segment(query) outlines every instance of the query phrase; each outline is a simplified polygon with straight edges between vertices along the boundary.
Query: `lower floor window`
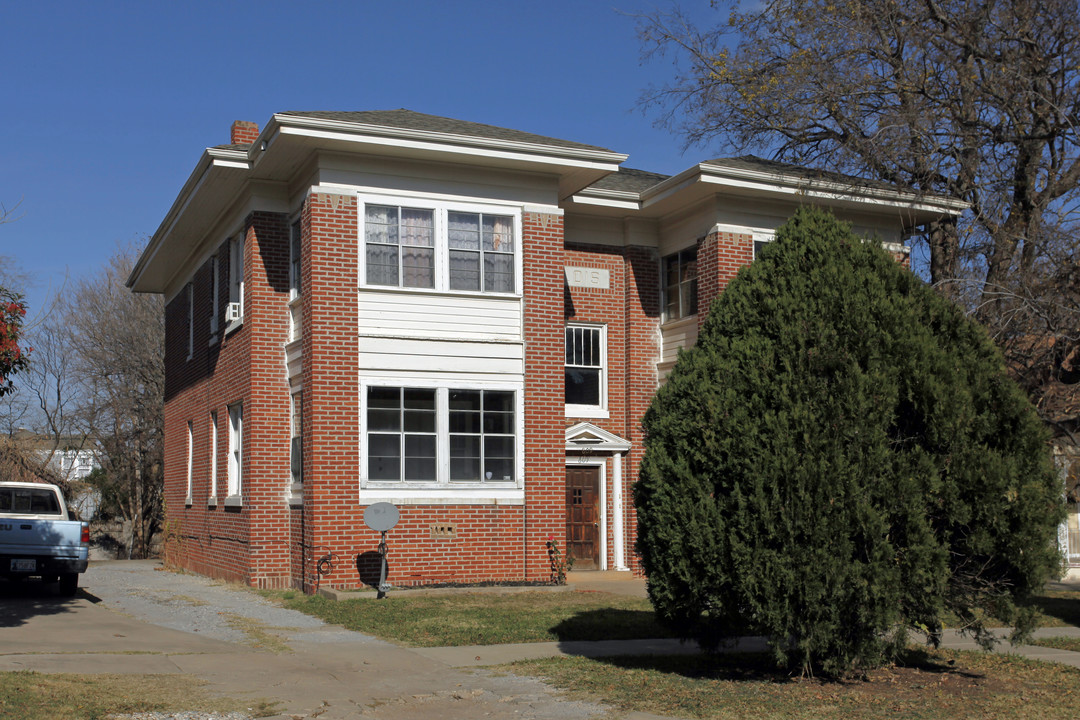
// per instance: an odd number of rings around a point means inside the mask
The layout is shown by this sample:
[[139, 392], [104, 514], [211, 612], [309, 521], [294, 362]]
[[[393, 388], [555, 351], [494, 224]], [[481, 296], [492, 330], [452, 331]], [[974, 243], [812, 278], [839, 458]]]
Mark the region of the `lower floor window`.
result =
[[365, 438], [363, 463], [368, 480], [434, 483], [470, 483], [513, 482], [517, 480], [517, 426], [516, 391], [510, 390], [369, 386], [365, 393]]

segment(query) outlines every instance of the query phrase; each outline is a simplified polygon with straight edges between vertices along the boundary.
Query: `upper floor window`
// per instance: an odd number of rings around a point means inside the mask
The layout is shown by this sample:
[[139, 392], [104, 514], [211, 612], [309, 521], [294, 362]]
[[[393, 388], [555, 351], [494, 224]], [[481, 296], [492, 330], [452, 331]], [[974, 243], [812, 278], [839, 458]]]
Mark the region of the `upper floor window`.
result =
[[289, 270], [290, 292], [291, 299], [299, 296], [301, 291], [301, 223], [299, 218], [290, 226], [290, 261]]
[[449, 284], [451, 290], [482, 290], [492, 292], [514, 292], [514, 238], [512, 217], [477, 213], [448, 212]]
[[239, 304], [241, 319], [243, 315], [244, 291], [244, 254], [245, 236], [241, 233], [230, 241], [230, 255], [229, 272], [230, 276], [229, 297], [229, 302]]
[[697, 314], [697, 248], [693, 247], [663, 258], [662, 285], [662, 296], [665, 322]]
[[219, 260], [218, 255], [211, 256], [210, 275], [210, 292], [211, 306], [210, 329], [211, 337], [216, 336], [219, 326], [219, 316], [220, 312], [219, 297], [220, 282], [219, 273]]
[[366, 250], [367, 284], [425, 288], [434, 288], [435, 270], [435, 241], [434, 214], [433, 210], [392, 206], [368, 205], [365, 210], [364, 230]]
[[769, 241], [767, 240], [756, 240], [756, 238], [753, 242], [753, 249], [754, 259], [756, 260], [760, 255]]
[[567, 414], [577, 416], [592, 415], [591, 410], [603, 409], [606, 405], [605, 350], [605, 328], [601, 326], [568, 325], [565, 330], [565, 402], [568, 407]]
[[427, 207], [411, 207], [406, 205], [367, 203], [362, 211], [363, 275], [366, 285], [440, 290], [503, 293], [515, 293], [518, 284], [517, 231], [518, 220], [514, 214], [485, 212], [481, 207], [452, 207], [444, 203], [433, 202]]

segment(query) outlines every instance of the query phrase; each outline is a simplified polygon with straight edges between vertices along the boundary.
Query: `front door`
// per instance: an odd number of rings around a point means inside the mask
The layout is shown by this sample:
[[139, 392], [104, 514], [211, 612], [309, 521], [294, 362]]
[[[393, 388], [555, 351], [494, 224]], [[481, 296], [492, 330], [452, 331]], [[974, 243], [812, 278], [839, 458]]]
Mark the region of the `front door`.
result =
[[574, 570], [599, 570], [600, 532], [600, 516], [599, 512], [600, 492], [600, 467], [592, 466], [567, 466], [566, 471], [566, 550], [569, 556], [574, 557]]

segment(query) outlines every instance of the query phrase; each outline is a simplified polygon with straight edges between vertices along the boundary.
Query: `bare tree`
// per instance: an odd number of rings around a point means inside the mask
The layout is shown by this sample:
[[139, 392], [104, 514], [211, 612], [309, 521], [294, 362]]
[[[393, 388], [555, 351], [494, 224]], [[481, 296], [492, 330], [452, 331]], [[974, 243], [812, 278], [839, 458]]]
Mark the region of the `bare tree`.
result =
[[640, 30], [646, 54], [674, 52], [680, 63], [673, 81], [644, 95], [644, 106], [660, 111], [660, 122], [682, 133], [688, 144], [715, 144], [729, 152], [759, 151], [781, 160], [883, 180], [917, 192], [940, 194], [968, 202], [970, 209], [959, 222], [939, 221], [922, 228], [918, 239], [929, 247], [928, 275], [941, 291], [965, 304], [993, 333], [1038, 403], [1053, 397], [1055, 408], [1076, 407], [1075, 378], [1080, 337], [1077, 212], [1080, 207], [1080, 16], [1075, 0], [766, 0], [748, 9], [720, 0], [718, 23], [712, 27], [697, 27], [678, 10], [641, 17]]
[[124, 283], [139, 253], [135, 246], [121, 248], [96, 275], [75, 282], [64, 297], [63, 318], [71, 333], [72, 363], [57, 371], [74, 372], [79, 384], [80, 411], [86, 432], [98, 449], [103, 470], [95, 479], [104, 507], [123, 519], [128, 535], [128, 557], [146, 557], [162, 521], [164, 372], [163, 368], [164, 324], [161, 296], [131, 294]]

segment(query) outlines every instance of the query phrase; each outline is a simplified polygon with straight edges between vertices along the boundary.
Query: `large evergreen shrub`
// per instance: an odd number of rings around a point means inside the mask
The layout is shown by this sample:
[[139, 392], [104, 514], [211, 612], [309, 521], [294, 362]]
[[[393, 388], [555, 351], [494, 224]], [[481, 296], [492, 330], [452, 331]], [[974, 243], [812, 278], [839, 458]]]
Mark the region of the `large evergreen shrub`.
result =
[[1052, 539], [1063, 510], [1042, 427], [1026, 398], [1007, 376], [999, 354], [983, 329], [892, 259], [876, 242], [863, 242], [827, 212], [800, 209], [752, 266], [743, 269], [714, 303], [695, 346], [683, 353], [645, 416], [646, 450], [635, 494], [639, 523], [638, 547], [649, 580], [649, 595], [663, 622], [710, 648], [738, 634], [767, 635], [780, 663], [809, 672], [836, 674], [889, 661], [903, 643], [905, 626], [939, 631], [945, 611], [953, 611], [985, 642], [984, 617], [991, 616], [1030, 630], [1034, 612], [1016, 605], [1060, 567]]

